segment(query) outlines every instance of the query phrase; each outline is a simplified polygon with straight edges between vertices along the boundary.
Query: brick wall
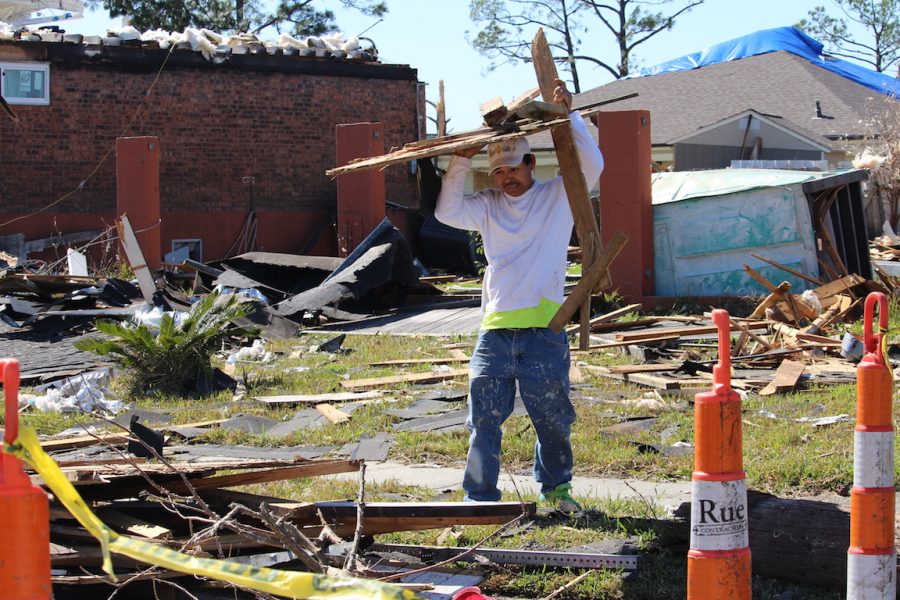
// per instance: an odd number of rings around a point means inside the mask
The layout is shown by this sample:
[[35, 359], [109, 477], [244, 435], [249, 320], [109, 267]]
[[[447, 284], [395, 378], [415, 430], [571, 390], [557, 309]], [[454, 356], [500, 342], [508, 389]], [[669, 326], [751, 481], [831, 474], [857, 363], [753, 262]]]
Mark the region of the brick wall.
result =
[[[75, 189], [69, 197], [52, 208], [55, 213], [110, 213], [115, 211], [115, 139], [121, 135], [160, 137], [160, 193], [163, 214], [246, 212], [252, 202], [259, 211], [282, 214], [297, 211], [298, 229], [309, 230], [309, 217], [329, 213], [335, 207], [336, 185], [323, 171], [335, 166], [335, 125], [366, 121], [384, 123], [386, 150], [419, 138], [422, 114], [415, 69], [404, 68], [410, 77], [381, 79], [369, 72], [380, 66], [359, 65], [360, 77], [215, 67], [205, 63], [192, 68], [169, 63], [163, 71], [145, 107], [138, 111], [157, 70], [118, 64], [91, 64], [72, 60], [51, 63], [51, 98], [49, 106], [12, 106], [21, 121], [16, 124], [0, 113], [0, 216], [35, 212]], [[415, 180], [402, 165], [386, 170], [387, 200], [400, 204], [417, 205]], [[0, 235], [22, 229], [15, 224], [0, 228]], [[184, 223], [178, 223], [180, 236], [186, 235]]]

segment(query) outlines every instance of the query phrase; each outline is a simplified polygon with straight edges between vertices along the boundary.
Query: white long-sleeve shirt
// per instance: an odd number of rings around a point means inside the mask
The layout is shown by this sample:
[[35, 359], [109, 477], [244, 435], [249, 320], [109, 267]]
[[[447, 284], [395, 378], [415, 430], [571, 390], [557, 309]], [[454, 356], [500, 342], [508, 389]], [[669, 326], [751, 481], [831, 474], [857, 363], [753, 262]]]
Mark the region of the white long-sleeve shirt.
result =
[[[531, 188], [516, 198], [499, 189], [488, 189], [475, 193], [471, 198], [464, 198], [465, 178], [471, 166], [471, 159], [455, 156], [450, 161], [434, 213], [438, 220], [453, 227], [481, 232], [488, 266], [485, 272], [482, 297], [483, 329], [538, 327], [546, 327], [563, 300], [567, 249], [573, 225], [573, 219], [561, 176], [545, 182], [535, 181]], [[588, 190], [598, 179], [604, 167], [603, 157], [580, 116], [573, 112], [570, 116], [574, 140]]]

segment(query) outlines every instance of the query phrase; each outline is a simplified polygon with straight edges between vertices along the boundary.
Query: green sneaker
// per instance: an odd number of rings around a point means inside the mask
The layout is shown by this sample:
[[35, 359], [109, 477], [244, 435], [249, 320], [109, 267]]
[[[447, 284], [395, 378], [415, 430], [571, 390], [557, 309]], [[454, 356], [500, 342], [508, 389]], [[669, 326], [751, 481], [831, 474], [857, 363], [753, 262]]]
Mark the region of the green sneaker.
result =
[[559, 485], [549, 492], [540, 494], [539, 500], [553, 505], [558, 511], [571, 514], [572, 513], [581, 512], [582, 508], [578, 502], [574, 500], [570, 494], [571, 483], [565, 483]]

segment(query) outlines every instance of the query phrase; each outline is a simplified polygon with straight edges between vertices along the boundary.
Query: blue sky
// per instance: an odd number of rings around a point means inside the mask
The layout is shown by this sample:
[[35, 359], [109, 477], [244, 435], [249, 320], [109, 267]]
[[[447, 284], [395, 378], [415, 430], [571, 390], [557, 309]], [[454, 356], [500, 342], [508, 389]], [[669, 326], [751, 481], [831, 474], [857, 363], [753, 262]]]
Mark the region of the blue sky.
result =
[[[481, 103], [497, 96], [507, 100], [536, 85], [532, 64], [505, 65], [488, 72], [489, 60], [473, 50], [466, 40], [467, 31], [474, 32], [476, 28], [469, 18], [468, 0], [386, 0], [390, 12], [364, 35], [375, 41], [382, 62], [409, 65], [418, 70], [419, 79], [429, 84], [426, 93], [429, 100], [437, 101], [439, 80], [443, 79], [450, 130], [458, 132], [476, 128], [481, 124], [479, 108]], [[791, 25], [802, 19], [813, 6], [821, 4], [836, 16], [840, 14], [832, 0], [756, 0], [752, 2], [736, 2], [732, 0], [708, 0], [704, 4], [681, 16], [671, 31], [660, 34], [635, 50], [641, 66], [650, 66], [758, 30]], [[612, 40], [598, 25], [583, 37], [582, 52], [615, 63], [616, 50]], [[109, 27], [121, 27], [121, 19], [111, 19], [102, 11], [88, 14], [85, 19], [70, 21], [63, 24], [67, 31], [101, 35]], [[359, 33], [376, 23], [376, 19], [338, 8], [340, 4], [336, 1], [320, 0], [319, 6], [334, 8], [340, 28], [349, 35]], [[612, 79], [605, 71], [585, 63], [578, 67], [583, 91], [607, 83]], [[278, 35], [272, 30], [268, 31], [270, 38]]]

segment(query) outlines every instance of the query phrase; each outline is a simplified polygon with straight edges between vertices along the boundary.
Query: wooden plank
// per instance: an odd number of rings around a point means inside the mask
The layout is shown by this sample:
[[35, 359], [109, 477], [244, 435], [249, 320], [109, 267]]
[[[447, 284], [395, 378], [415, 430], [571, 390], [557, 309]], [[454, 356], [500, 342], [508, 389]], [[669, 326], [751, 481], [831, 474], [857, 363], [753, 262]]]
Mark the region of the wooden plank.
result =
[[534, 87], [524, 92], [511, 101], [507, 106], [510, 112], [515, 112], [520, 107], [535, 99], [541, 92], [540, 87]]
[[[631, 304], [627, 306], [593, 318], [589, 320], [589, 324], [593, 330], [593, 325], [611, 322], [629, 313], [641, 310], [642, 306], [641, 304]], [[581, 325], [571, 325], [566, 328], [566, 332], [571, 333], [576, 332]]]
[[97, 514], [104, 523], [111, 525], [132, 535], [149, 540], [167, 540], [172, 538], [172, 531], [165, 527], [148, 522], [111, 508], [102, 508], [97, 511]]
[[217, 419], [215, 420], [209, 420], [185, 423], [183, 424], [171, 424], [157, 428], [161, 431], [165, 431], [172, 428], [194, 427], [198, 428], [215, 426], [230, 420], [228, 419]]
[[377, 398], [382, 396], [382, 391], [377, 391], [357, 392], [344, 392], [301, 395], [252, 396], [252, 398], [266, 404], [318, 404], [332, 402], [347, 402], [360, 400]]
[[[625, 341], [611, 342], [607, 344], [599, 344], [591, 345], [588, 350], [594, 350], [612, 348], [617, 348], [632, 345], [647, 344], [678, 340], [682, 336], [676, 335], [668, 335], [668, 334], [636, 341]], [[581, 348], [570, 348], [571, 351], [576, 352], [582, 352]]]
[[[588, 182], [585, 181], [570, 125], [551, 128], [551, 136], [553, 140], [560, 172], [575, 224], [576, 230], [582, 250], [583, 273], [588, 273], [600, 257], [600, 253], [603, 247], [596, 218], [590, 202]], [[543, 30], [539, 28], [532, 42], [531, 53], [535, 71], [543, 100], [552, 103], [558, 75], [555, 62]], [[581, 302], [581, 325], [579, 331], [579, 345], [583, 350], [589, 346], [590, 293]], [[597, 291], [610, 287], [612, 282], [605, 268], [597, 277], [591, 289]], [[568, 314], [553, 330], [560, 334], [564, 325], [575, 312], [573, 307]], [[592, 187], [595, 182], [589, 182]]]
[[815, 311], [801, 299], [794, 296], [790, 293], [790, 286], [789, 282], [782, 282], [781, 286], [776, 286], [770, 282], [758, 272], [750, 266], [745, 264], [744, 269], [750, 276], [764, 287], [770, 292], [775, 295], [782, 294], [785, 304], [781, 305], [787, 317], [799, 325], [800, 315], [809, 320], [815, 319], [816, 315]]
[[502, 122], [509, 112], [501, 97], [496, 97], [483, 103], [480, 108], [484, 124], [488, 126], [493, 126]]
[[798, 361], [792, 361], [785, 358], [779, 366], [775, 373], [774, 379], [764, 388], [759, 391], [759, 395], [764, 396], [792, 391], [794, 390], [807, 365]]
[[670, 372], [678, 370], [681, 364], [642, 364], [640, 365], [622, 365], [605, 367], [610, 373], [624, 374], [663, 372]]
[[130, 265], [138, 281], [142, 295], [148, 304], [152, 304], [153, 296], [157, 290], [154, 280], [140, 247], [127, 215], [122, 215], [121, 219], [116, 224], [120, 239]]
[[798, 341], [810, 343], [825, 347], [832, 347], [839, 348], [842, 344], [841, 340], [830, 338], [826, 336], [823, 336], [807, 333], [800, 331], [795, 336]]
[[392, 385], [400, 383], [431, 383], [468, 375], [468, 369], [457, 369], [442, 373], [438, 373], [432, 372], [383, 377], [341, 381], [341, 386], [347, 389], [354, 389]]
[[642, 308], [642, 303], [633, 303], [621, 308], [609, 312], [589, 320], [591, 325], [610, 322], [614, 321], [621, 317], [634, 312], [640, 311]]
[[824, 285], [824, 282], [797, 270], [755, 253], [750, 253], [751, 256], [759, 260], [796, 276], [815, 285], [820, 286]]
[[[372, 534], [442, 528], [452, 525], [484, 525], [505, 523], [523, 514], [532, 515], [536, 512], [535, 502], [440, 502], [428, 503], [406, 502], [397, 503], [383, 502], [367, 502], [365, 506], [364, 531], [368, 534]], [[274, 512], [296, 524], [305, 523], [314, 526], [320, 525], [319, 513], [337, 533], [355, 525], [357, 508], [355, 502], [343, 501], [319, 502], [313, 504], [273, 503], [269, 506]]]
[[594, 333], [608, 333], [632, 329], [646, 328], [659, 322], [663, 318], [652, 317], [648, 317], [632, 321], [618, 321], [610, 323], [600, 323], [591, 325], [591, 331]]
[[490, 143], [497, 143], [530, 135], [561, 125], [568, 124], [569, 120], [565, 118], [547, 122], [520, 123], [514, 126], [504, 125], [495, 129], [483, 129], [418, 143], [414, 142], [406, 145], [401, 149], [381, 156], [359, 159], [350, 162], [349, 164], [326, 170], [325, 174], [330, 177], [334, 177], [351, 172], [374, 169], [418, 159], [451, 154], [459, 150], [481, 147]]
[[[628, 341], [635, 342], [654, 338], [663, 335], [676, 335], [680, 337], [695, 335], [704, 335], [715, 334], [719, 331], [716, 326], [698, 326], [694, 327], [661, 328], [648, 330], [644, 332], [628, 333], [616, 334], [616, 341]], [[753, 330], [768, 329], [769, 323], [762, 321], [757, 321], [755, 322], [747, 322], [747, 330]], [[730, 331], [736, 331], [742, 329], [733, 323]]]
[[[191, 485], [197, 490], [220, 488], [287, 480], [291, 479], [358, 471], [359, 467], [359, 461], [331, 460], [323, 461], [309, 461], [304, 464], [220, 476], [208, 477], [192, 480]], [[186, 489], [183, 483], [179, 480], [164, 485], [173, 491]]]
[[549, 102], [533, 100], [524, 104], [516, 109], [515, 112], [511, 112], [506, 116], [505, 120], [522, 119], [533, 119], [543, 121], [553, 120], [566, 117], [567, 113], [565, 107]]
[[315, 404], [315, 409], [323, 415], [330, 423], [335, 424], [346, 422], [352, 419], [351, 414], [340, 410], [329, 404], [325, 403]]
[[777, 288], [777, 290], [769, 295], [760, 303], [749, 317], [751, 319], [756, 319], [765, 315], [765, 310], [773, 306], [784, 299], [784, 294], [788, 292], [790, 287], [789, 282], [782, 282]]
[[116, 445], [127, 444], [128, 440], [127, 434], [123, 433], [99, 433], [95, 435], [74, 436], [66, 438], [49, 440], [43, 440], [40, 444], [45, 451], [51, 451], [71, 449], [102, 444], [112, 444]]
[[674, 390], [681, 389], [683, 381], [654, 375], [649, 373], [633, 373], [629, 374], [612, 372], [608, 368], [592, 365], [582, 365], [583, 369], [600, 376], [650, 387], [662, 390]]
[[866, 280], [862, 277], [856, 274], [852, 274], [828, 283], [813, 290], [819, 298], [820, 301], [825, 308], [829, 307], [834, 301], [832, 297], [846, 291], [848, 291], [857, 286], [864, 284]]
[[566, 299], [551, 320], [549, 328], [557, 334], [562, 332], [566, 324], [580, 306], [583, 310], [585, 302], [590, 303], [590, 296], [594, 288], [606, 275], [609, 266], [624, 247], [628, 239], [622, 232], [617, 232], [606, 247], [600, 253], [589, 269], [583, 273], [582, 278]]
[[[772, 345], [766, 340], [756, 335], [747, 327], [745, 322], [736, 320], [730, 317], [729, 318], [732, 328], [737, 327], [741, 332], [741, 337], [749, 337], [762, 346], [766, 350], [772, 350]], [[736, 345], [735, 350], [740, 350], [739, 345]]]
[[376, 367], [383, 367], [399, 365], [433, 364], [450, 364], [462, 362], [468, 362], [469, 358], [466, 356], [462, 358], [458, 357], [444, 358], [431, 358], [403, 359], [389, 360], [370, 363], [369, 366]]

